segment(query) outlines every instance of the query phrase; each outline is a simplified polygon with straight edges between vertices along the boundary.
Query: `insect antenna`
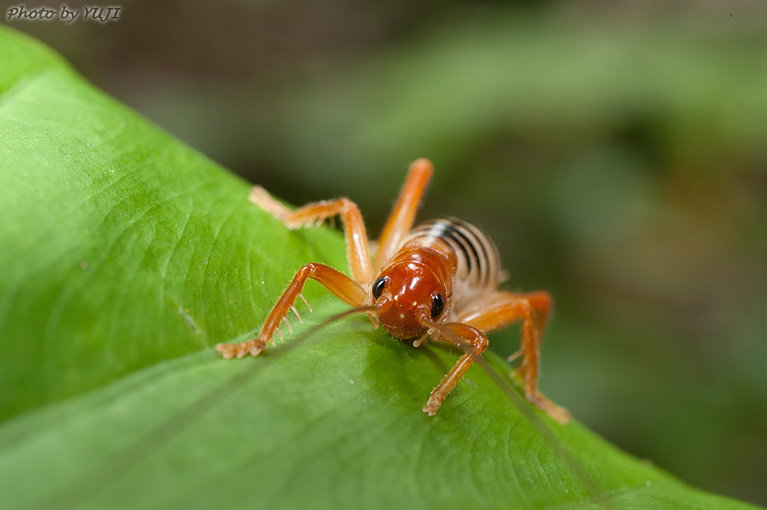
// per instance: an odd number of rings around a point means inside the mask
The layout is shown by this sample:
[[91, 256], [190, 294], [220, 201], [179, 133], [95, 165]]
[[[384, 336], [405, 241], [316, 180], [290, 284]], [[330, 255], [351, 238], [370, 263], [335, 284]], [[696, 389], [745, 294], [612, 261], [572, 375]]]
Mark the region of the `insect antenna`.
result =
[[311, 330], [314, 331], [321, 329], [341, 319], [354, 314], [359, 313], [367, 313], [375, 315], [379, 310], [377, 306], [371, 305], [366, 306], [362, 306], [353, 308], [340, 313], [333, 316], [327, 319], [321, 323], [317, 325], [312, 327]]

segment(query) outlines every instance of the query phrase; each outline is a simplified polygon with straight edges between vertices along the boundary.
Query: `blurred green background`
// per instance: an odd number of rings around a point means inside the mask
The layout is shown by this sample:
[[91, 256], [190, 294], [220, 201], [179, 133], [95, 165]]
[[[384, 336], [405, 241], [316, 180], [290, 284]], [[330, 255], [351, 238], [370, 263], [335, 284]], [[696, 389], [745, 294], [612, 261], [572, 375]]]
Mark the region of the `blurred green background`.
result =
[[[767, 505], [767, 269], [767, 4], [759, 1], [600, 2], [596, 1], [500, 2], [392, 2], [231, 0], [217, 3], [179, 0], [162, 2], [123, 1], [119, 22], [5, 22], [53, 46], [91, 81], [220, 163], [294, 203], [345, 195], [359, 203], [374, 237], [379, 231], [412, 159], [430, 157], [438, 169], [420, 217], [458, 216], [479, 224], [495, 238], [511, 276], [507, 289], [550, 289], [557, 309], [544, 344], [542, 390], [591, 428], [630, 453], [648, 459], [700, 488]], [[492, 348], [505, 355], [517, 350], [518, 328], [491, 337]]]

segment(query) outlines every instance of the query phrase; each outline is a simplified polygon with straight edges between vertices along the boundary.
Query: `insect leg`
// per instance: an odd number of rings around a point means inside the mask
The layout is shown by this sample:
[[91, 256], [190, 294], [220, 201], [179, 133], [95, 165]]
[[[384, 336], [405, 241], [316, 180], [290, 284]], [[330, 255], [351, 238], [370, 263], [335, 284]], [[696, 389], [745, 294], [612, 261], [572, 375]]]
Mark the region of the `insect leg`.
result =
[[477, 329], [469, 325], [456, 323], [441, 324], [440, 329], [446, 329], [450, 334], [441, 334], [437, 332], [431, 333], [435, 339], [461, 348], [465, 353], [451, 370], [447, 373], [439, 384], [432, 391], [426, 405], [422, 409], [430, 416], [434, 415], [447, 395], [456, 385], [471, 365], [484, 351], [488, 345], [487, 337]]
[[283, 222], [287, 228], [292, 230], [307, 226], [339, 214], [343, 220], [347, 252], [347, 258], [354, 280], [360, 283], [370, 282], [373, 278], [371, 262], [368, 249], [368, 241], [365, 226], [358, 207], [355, 203], [346, 198], [342, 198], [308, 204], [292, 211], [274, 198], [263, 188], [255, 185], [250, 194], [250, 200]]
[[402, 239], [412, 228], [419, 203], [425, 189], [433, 173], [433, 167], [430, 161], [422, 158], [414, 161], [411, 165], [403, 187], [383, 230], [378, 242], [378, 249], [374, 264], [375, 272], [378, 273], [386, 263], [395, 253]]
[[570, 418], [569, 412], [546, 398], [537, 389], [539, 370], [540, 346], [548, 317], [553, 305], [552, 297], [545, 291], [517, 294], [505, 291], [495, 291], [478, 299], [465, 310], [458, 314], [457, 320], [487, 333], [506, 327], [517, 321], [522, 320], [521, 362], [517, 371], [524, 381], [525, 395], [528, 400], [560, 423], [566, 423]]
[[217, 350], [227, 359], [234, 357], [242, 358], [248, 354], [255, 356], [261, 353], [268, 343], [298, 296], [308, 278], [314, 279], [324, 286], [339, 298], [351, 305], [357, 307], [364, 305], [368, 295], [362, 286], [342, 273], [322, 264], [311, 263], [304, 266], [297, 272], [289, 286], [275, 305], [267, 317], [257, 338], [252, 340], [239, 343], [223, 343], [216, 346]]

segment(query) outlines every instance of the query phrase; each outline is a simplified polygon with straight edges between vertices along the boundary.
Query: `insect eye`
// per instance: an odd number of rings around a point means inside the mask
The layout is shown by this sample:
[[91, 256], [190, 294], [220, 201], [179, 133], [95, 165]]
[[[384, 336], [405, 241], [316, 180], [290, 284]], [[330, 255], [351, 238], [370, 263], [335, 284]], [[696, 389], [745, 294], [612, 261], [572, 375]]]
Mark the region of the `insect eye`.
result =
[[431, 316], [434, 320], [436, 318], [443, 312], [445, 304], [444, 299], [440, 293], [434, 293], [432, 296], [432, 305]]
[[372, 289], [372, 294], [374, 299], [378, 299], [380, 296], [387, 282], [387, 277], [381, 277], [374, 282]]

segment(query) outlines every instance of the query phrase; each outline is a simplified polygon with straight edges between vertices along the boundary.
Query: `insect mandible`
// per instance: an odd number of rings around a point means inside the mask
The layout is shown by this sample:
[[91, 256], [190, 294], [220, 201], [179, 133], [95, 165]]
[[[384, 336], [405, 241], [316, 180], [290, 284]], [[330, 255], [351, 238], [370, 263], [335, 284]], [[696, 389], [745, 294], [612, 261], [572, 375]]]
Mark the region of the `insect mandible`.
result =
[[505, 278], [496, 246], [490, 238], [475, 226], [454, 218], [435, 220], [413, 226], [420, 200], [433, 173], [433, 166], [429, 160], [419, 159], [412, 163], [405, 182], [379, 240], [375, 260], [371, 263], [365, 226], [357, 205], [346, 198], [311, 203], [292, 211], [259, 186], [253, 187], [250, 200], [277, 218], [289, 229], [297, 229], [340, 215], [343, 222], [351, 278], [323, 264], [309, 263], [301, 268], [267, 317], [257, 338], [245, 342], [218, 344], [216, 348], [225, 358], [257, 356], [263, 351], [274, 334], [291, 309], [297, 314], [293, 305], [308, 277], [316, 280], [343, 301], [370, 315], [375, 325], [379, 323], [394, 337], [418, 347], [426, 340], [441, 341], [459, 348], [465, 353], [432, 391], [423, 411], [433, 417], [445, 398], [488, 345], [487, 334], [521, 321], [521, 348], [508, 359], [521, 358], [516, 371], [522, 379], [527, 400], [561, 423], [566, 423], [570, 417], [569, 412], [546, 398], [537, 389], [541, 340], [553, 304], [549, 292], [514, 293], [497, 288]]

